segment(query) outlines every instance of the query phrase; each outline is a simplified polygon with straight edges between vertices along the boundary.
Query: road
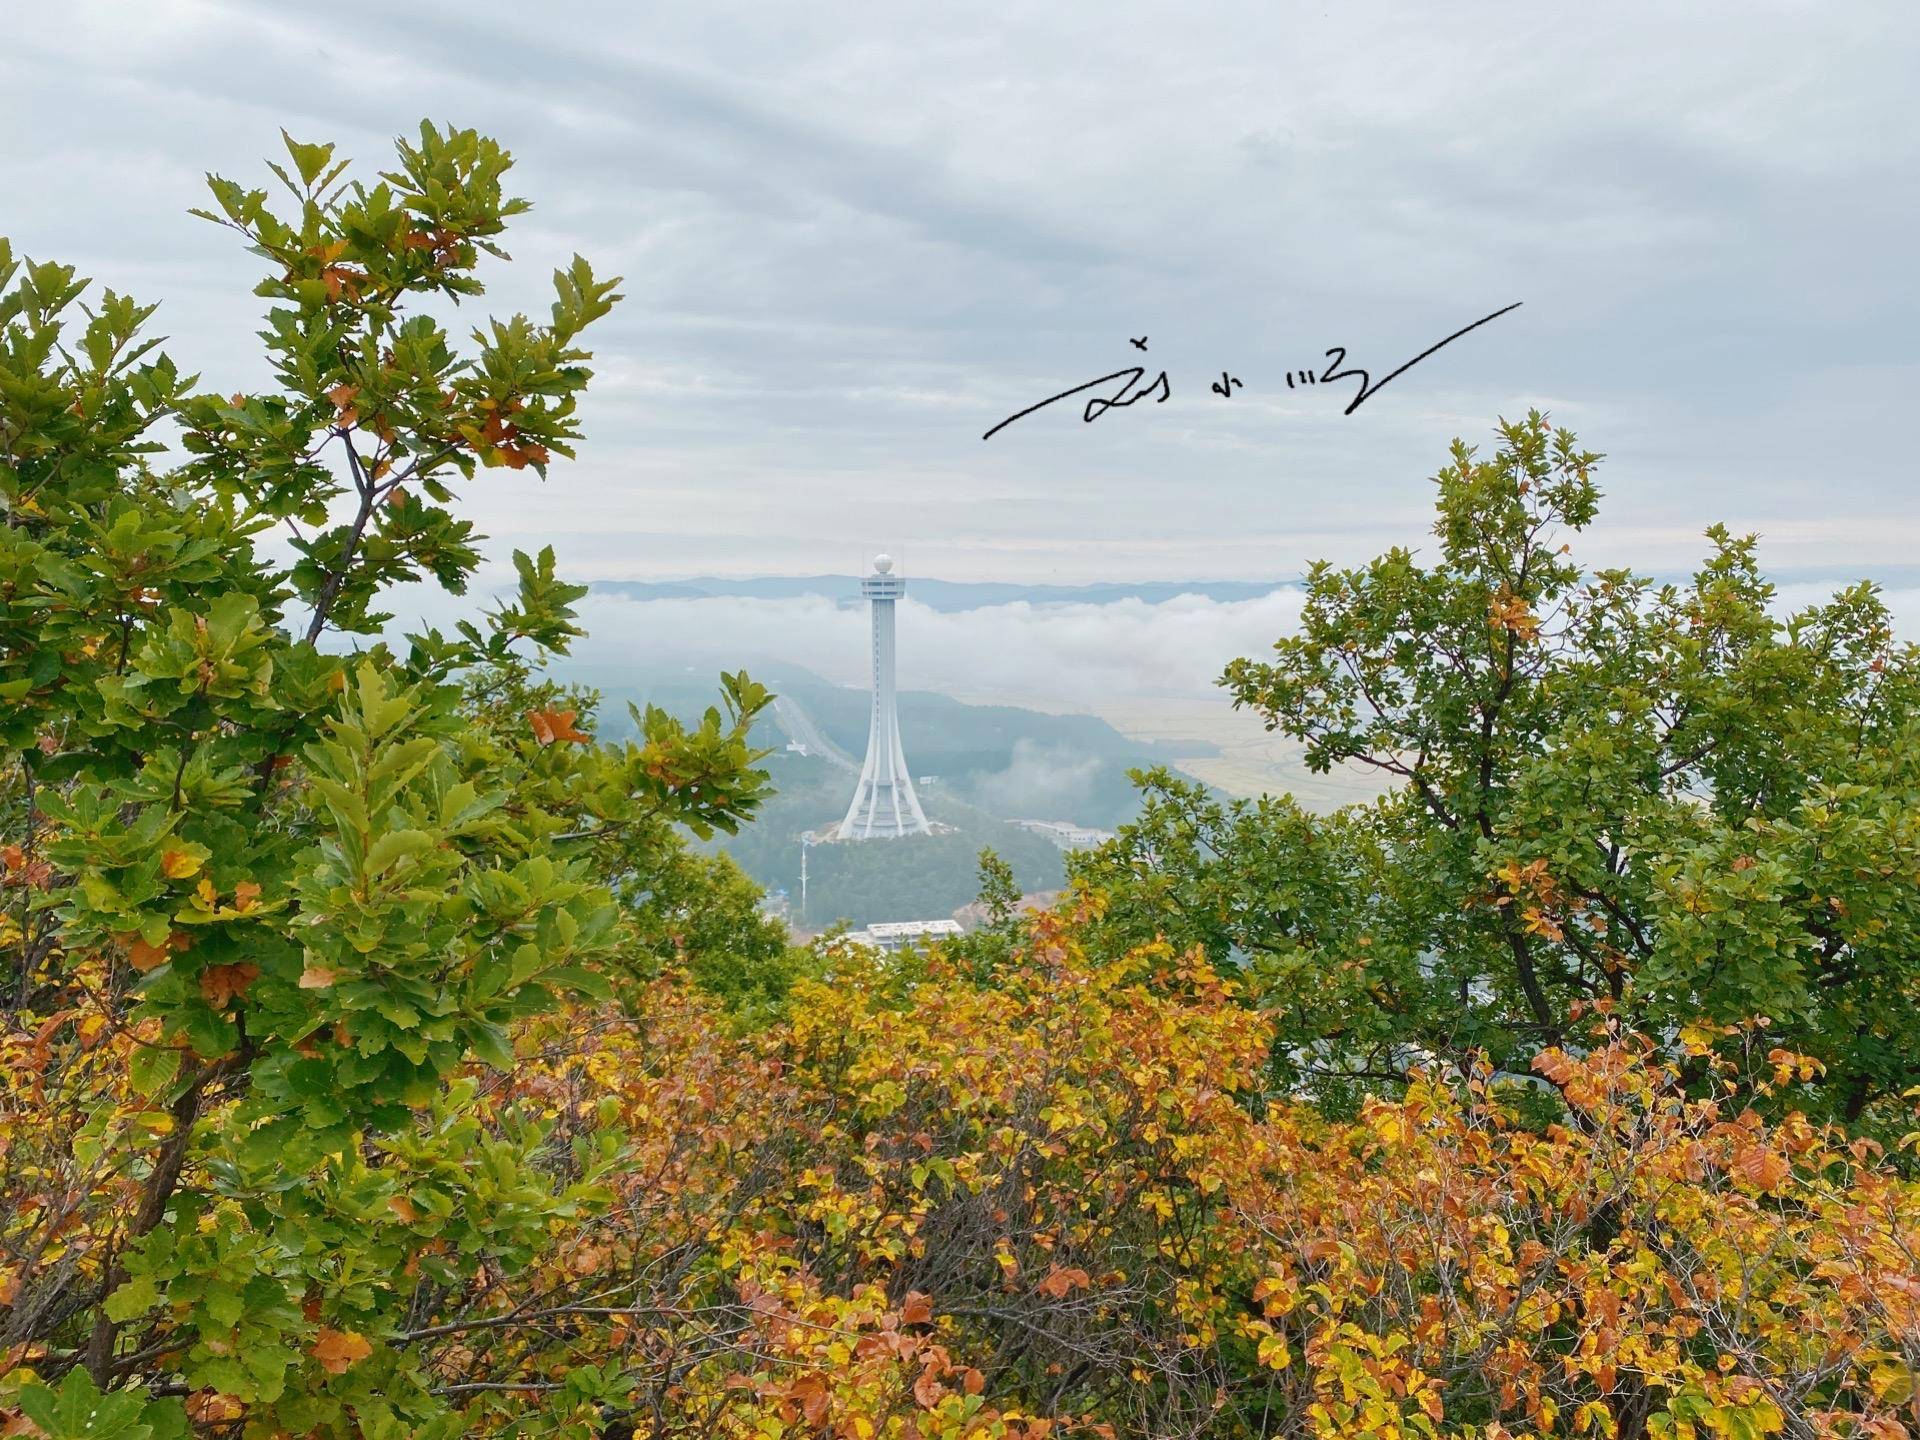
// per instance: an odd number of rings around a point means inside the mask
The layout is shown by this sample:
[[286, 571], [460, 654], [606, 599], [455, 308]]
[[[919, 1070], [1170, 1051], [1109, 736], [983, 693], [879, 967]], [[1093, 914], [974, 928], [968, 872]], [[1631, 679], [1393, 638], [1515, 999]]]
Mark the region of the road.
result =
[[799, 704], [785, 695], [776, 697], [773, 708], [776, 722], [789, 740], [803, 747], [808, 754], [818, 756], [846, 772], [857, 775], [861, 765], [831, 742]]

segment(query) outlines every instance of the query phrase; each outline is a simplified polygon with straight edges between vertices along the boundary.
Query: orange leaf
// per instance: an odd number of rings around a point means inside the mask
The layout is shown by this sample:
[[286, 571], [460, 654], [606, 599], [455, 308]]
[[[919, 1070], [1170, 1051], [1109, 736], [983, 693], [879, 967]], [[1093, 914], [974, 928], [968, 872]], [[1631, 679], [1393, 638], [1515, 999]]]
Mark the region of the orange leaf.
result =
[[578, 743], [589, 743], [592, 737], [587, 733], [575, 728], [574, 721], [577, 712], [573, 710], [537, 710], [528, 713], [527, 718], [537, 741], [543, 746], [551, 745], [557, 741], [570, 741]]
[[910, 1291], [907, 1295], [900, 1314], [900, 1323], [907, 1325], [929, 1325], [933, 1323], [933, 1314], [929, 1296], [920, 1291]]
[[923, 1408], [932, 1409], [947, 1392], [930, 1368], [921, 1372], [912, 1387], [914, 1398]]
[[358, 300], [360, 293], [360, 284], [367, 279], [365, 273], [348, 267], [330, 265], [320, 273], [330, 301], [338, 299], [344, 292], [350, 300]]
[[789, 1397], [799, 1402], [808, 1425], [818, 1427], [826, 1417], [830, 1397], [826, 1381], [820, 1374], [807, 1374], [793, 1381], [788, 1388]]
[[1538, 1053], [1531, 1063], [1534, 1069], [1556, 1085], [1565, 1086], [1577, 1073], [1577, 1068], [1563, 1052], [1552, 1049]]
[[1064, 1298], [1073, 1288], [1088, 1288], [1091, 1283], [1088, 1273], [1081, 1268], [1065, 1269], [1055, 1266], [1036, 1286], [1036, 1291], [1054, 1298]]
[[1531, 640], [1537, 636], [1541, 621], [1531, 612], [1526, 599], [1512, 594], [1508, 588], [1504, 586], [1490, 601], [1490, 622], [1494, 627], [1510, 631], [1522, 640]]
[[1528, 933], [1541, 935], [1548, 940], [1556, 942], [1564, 938], [1564, 931], [1554, 920], [1536, 907], [1529, 906], [1524, 911], [1524, 930]]
[[341, 1375], [354, 1364], [371, 1356], [372, 1347], [361, 1335], [350, 1331], [344, 1332], [322, 1327], [309, 1352], [330, 1374]]
[[328, 989], [335, 983], [336, 972], [327, 967], [309, 962], [303, 970], [298, 982], [299, 989]]
[[127, 957], [132, 966], [143, 973], [150, 971], [166, 961], [171, 953], [186, 950], [190, 944], [189, 936], [176, 930], [159, 944], [149, 944], [137, 935], [132, 937], [128, 944]]
[[261, 887], [256, 883], [244, 880], [236, 885], [233, 898], [233, 908], [243, 913], [254, 907], [261, 893]]
[[1736, 1174], [1763, 1190], [1770, 1192], [1777, 1190], [1791, 1174], [1791, 1166], [1782, 1156], [1765, 1146], [1755, 1144], [1744, 1147], [1735, 1155], [1732, 1167]]
[[185, 1409], [190, 1419], [201, 1424], [217, 1424], [235, 1419], [244, 1413], [244, 1406], [237, 1399], [212, 1390], [203, 1390], [192, 1395], [186, 1400]]
[[248, 963], [211, 966], [200, 975], [200, 987], [203, 997], [217, 1009], [224, 1009], [233, 998], [243, 996], [260, 972], [258, 966]]

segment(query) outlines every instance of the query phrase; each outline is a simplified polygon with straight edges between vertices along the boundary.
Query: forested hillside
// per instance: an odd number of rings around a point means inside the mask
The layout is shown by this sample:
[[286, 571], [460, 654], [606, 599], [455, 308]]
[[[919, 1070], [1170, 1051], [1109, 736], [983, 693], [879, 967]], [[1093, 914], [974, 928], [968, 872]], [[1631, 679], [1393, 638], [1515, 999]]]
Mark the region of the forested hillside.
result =
[[[1091, 714], [1052, 714], [1009, 706], [969, 704], [930, 691], [903, 691], [898, 698], [903, 737], [913, 774], [936, 779], [927, 798], [941, 792], [998, 818], [1064, 819], [1106, 829], [1138, 813], [1140, 799], [1128, 771], [1172, 761], [1177, 747], [1131, 739]], [[870, 691], [834, 684], [792, 665], [760, 665], [756, 670], [786, 700], [798, 706], [832, 744], [856, 764], [865, 756], [870, 715]], [[618, 736], [627, 722], [621, 712], [628, 703], [653, 704], [685, 720], [695, 720], [711, 702], [704, 680], [690, 673], [640, 673], [586, 665], [564, 665], [556, 671], [575, 683], [597, 688], [617, 717], [609, 720]], [[782, 748], [790, 736], [770, 713], [760, 718], [752, 738], [761, 747]], [[1190, 740], [1179, 753], [1206, 754], [1213, 747]], [[843, 810], [851, 789], [836, 808]]]
[[976, 854], [989, 847], [1010, 864], [1023, 893], [1057, 889], [1064, 883], [1064, 855], [1052, 842], [958, 800], [942, 786], [927, 788], [921, 797], [928, 816], [955, 832], [870, 843], [814, 845], [808, 852], [809, 900], [805, 916], [798, 914], [801, 833], [839, 822], [851, 793], [851, 776], [820, 761], [776, 753], [763, 762], [775, 791], [750, 825], [725, 840], [723, 849], [768, 890], [785, 890], [794, 904], [794, 917], [816, 931], [839, 919], [861, 926], [875, 921], [944, 918], [976, 898]]
[[213, 176], [206, 217], [257, 258], [266, 380], [183, 376], [151, 333], [152, 307], [0, 250], [0, 1434], [51, 1437], [573, 1437], [577, 1440], [1025, 1440], [1069, 1436], [1897, 1440], [1920, 1429], [1920, 1120], [1920, 658], [1865, 583], [1783, 620], [1746, 538], [1715, 530], [1686, 585], [1585, 568], [1572, 550], [1600, 506], [1600, 458], [1539, 414], [1499, 424], [1486, 451], [1458, 442], [1434, 481], [1435, 529], [1359, 568], [1316, 567], [1301, 632], [1230, 668], [1227, 688], [1328, 765], [1356, 762], [1392, 778], [1385, 798], [1319, 817], [1279, 799], [1233, 806], [1164, 772], [1055, 912], [1020, 918], [1006, 868], [980, 864], [986, 926], [933, 954], [790, 946], [735, 865], [701, 847], [770, 813], [769, 689], [735, 669], [712, 678], [710, 711], [609, 713], [547, 667], [581, 636], [562, 556], [515, 554], [518, 594], [446, 631], [382, 640], [396, 586], [467, 587], [482, 558], [468, 484], [483, 466], [535, 486], [567, 479], [598, 325], [621, 297], [583, 258], [561, 259], [545, 315], [484, 318], [481, 281], [518, 215], [507, 152], [477, 132], [424, 125], [379, 174], [291, 137], [265, 188]]
[[[750, 740], [774, 752], [765, 761], [774, 789], [757, 813], [756, 823], [711, 841], [766, 890], [787, 892], [797, 919], [816, 931], [839, 919], [858, 926], [877, 921], [947, 917], [974, 898], [975, 856], [984, 846], [1003, 856], [1027, 893], [1060, 888], [1066, 859], [1052, 842], [1005, 822], [1014, 819], [1066, 820], [1108, 829], [1138, 815], [1142, 798], [1130, 775], [1163, 760], [1169, 748], [1129, 739], [1092, 715], [1051, 715], [1013, 707], [972, 705], [927, 692], [905, 692], [898, 698], [902, 727], [914, 769], [927, 815], [958, 832], [879, 845], [814, 848], [809, 859], [808, 906], [799, 914], [801, 834], [837, 824], [851, 798], [854, 776], [821, 756], [787, 751], [787, 732], [769, 710], [756, 719]], [[712, 702], [707, 683], [680, 672], [645, 674], [563, 662], [555, 672], [599, 691], [607, 715], [603, 738], [622, 739], [634, 724], [620, 707], [652, 705], [693, 724]], [[856, 766], [865, 755], [870, 709], [869, 692], [831, 684], [795, 666], [758, 670]]]

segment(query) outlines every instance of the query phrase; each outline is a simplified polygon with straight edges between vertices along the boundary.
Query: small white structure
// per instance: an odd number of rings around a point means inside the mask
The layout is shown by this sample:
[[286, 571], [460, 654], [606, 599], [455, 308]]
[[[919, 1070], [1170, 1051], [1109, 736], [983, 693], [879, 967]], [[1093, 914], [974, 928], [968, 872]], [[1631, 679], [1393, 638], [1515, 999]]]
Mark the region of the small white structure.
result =
[[1016, 820], [1009, 823], [1047, 839], [1063, 850], [1068, 851], [1093, 847], [1114, 838], [1113, 832], [1063, 821]]
[[902, 748], [895, 690], [895, 603], [904, 593], [904, 578], [893, 573], [893, 560], [883, 553], [874, 559], [872, 573], [862, 580], [861, 589], [871, 608], [873, 688], [868, 751], [852, 801], [834, 836], [838, 840], [899, 837], [911, 834], [933, 833], [920, 804]]
[[933, 941], [955, 938], [964, 933], [961, 925], [953, 919], [875, 923], [862, 930], [850, 931], [847, 937], [850, 941], [868, 946], [890, 954], [921, 941]]

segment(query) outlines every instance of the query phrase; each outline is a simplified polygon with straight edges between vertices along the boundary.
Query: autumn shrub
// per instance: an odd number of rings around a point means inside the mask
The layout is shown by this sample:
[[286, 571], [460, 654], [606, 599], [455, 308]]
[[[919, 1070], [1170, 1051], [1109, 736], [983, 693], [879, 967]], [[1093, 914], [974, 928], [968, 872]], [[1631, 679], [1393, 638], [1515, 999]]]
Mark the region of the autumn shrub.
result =
[[[1582, 1050], [1543, 1053], [1535, 1082], [1559, 1098], [1564, 1120], [1538, 1127], [1492, 1069], [1418, 1076], [1400, 1101], [1371, 1101], [1351, 1124], [1260, 1095], [1268, 1028], [1200, 958], [1153, 946], [1110, 960], [1085, 951], [1086, 914], [1042, 919], [1007, 966], [984, 981], [936, 958], [906, 987], [861, 960], [798, 988], [790, 1018], [754, 1037], [733, 1037], [684, 983], [662, 980], [631, 1013], [531, 1023], [487, 1103], [549, 1117], [581, 1155], [621, 1154], [611, 1202], [571, 1227], [521, 1282], [447, 1294], [417, 1358], [446, 1380], [483, 1373], [507, 1386], [469, 1401], [475, 1425], [505, 1424], [589, 1365], [627, 1388], [594, 1421], [620, 1434], [691, 1435], [1609, 1435], [1897, 1436], [1914, 1420], [1911, 1369], [1920, 1358], [1920, 1190], [1884, 1165], [1876, 1147], [1793, 1113], [1774, 1125], [1740, 1105], [1689, 1097], [1678, 1064], [1602, 1016]], [[1801, 1087], [1813, 1063], [1774, 1046], [1755, 1077], [1713, 1059], [1723, 1096]], [[1720, 1036], [1687, 1040], [1712, 1056]]]

